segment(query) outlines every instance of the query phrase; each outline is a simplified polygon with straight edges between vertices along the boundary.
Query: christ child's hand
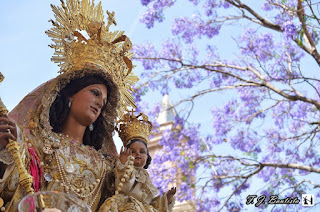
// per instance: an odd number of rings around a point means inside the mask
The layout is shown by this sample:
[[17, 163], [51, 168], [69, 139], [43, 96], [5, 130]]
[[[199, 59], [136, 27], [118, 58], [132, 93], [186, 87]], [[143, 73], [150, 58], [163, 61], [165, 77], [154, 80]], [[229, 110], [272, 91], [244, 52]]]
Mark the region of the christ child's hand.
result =
[[123, 165], [125, 165], [126, 161], [127, 163], [128, 157], [130, 154], [131, 154], [129, 149], [125, 147], [121, 147], [120, 154], [120, 160]]
[[173, 198], [176, 192], [176, 187], [172, 187], [168, 192], [167, 195], [168, 204], [171, 204]]

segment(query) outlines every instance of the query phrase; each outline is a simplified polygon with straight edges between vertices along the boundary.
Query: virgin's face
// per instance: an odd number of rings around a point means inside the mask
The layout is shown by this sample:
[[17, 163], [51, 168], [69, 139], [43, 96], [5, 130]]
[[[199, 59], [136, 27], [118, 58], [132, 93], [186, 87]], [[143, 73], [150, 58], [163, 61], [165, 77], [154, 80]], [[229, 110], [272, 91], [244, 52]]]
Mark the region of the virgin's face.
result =
[[69, 116], [70, 116], [83, 126], [87, 126], [91, 124], [96, 121], [96, 120], [99, 116], [101, 112], [101, 110], [105, 105], [107, 102], [107, 89], [105, 85], [101, 84], [92, 84], [82, 89], [71, 97], [72, 101], [71, 107], [70, 109]]
[[146, 146], [142, 143], [137, 141], [132, 144], [131, 144], [129, 148], [131, 153], [134, 158], [135, 156], [134, 162], [134, 166], [137, 167], [144, 167], [146, 163], [148, 157], [147, 152]]

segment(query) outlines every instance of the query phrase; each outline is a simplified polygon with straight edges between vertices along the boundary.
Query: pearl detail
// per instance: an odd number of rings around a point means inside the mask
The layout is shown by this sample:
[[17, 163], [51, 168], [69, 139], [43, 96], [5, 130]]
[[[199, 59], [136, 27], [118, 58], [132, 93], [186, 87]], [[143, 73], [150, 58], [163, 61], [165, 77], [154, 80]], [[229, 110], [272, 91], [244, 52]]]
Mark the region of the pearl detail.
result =
[[129, 156], [128, 159], [129, 161], [125, 168], [126, 170], [125, 174], [123, 176], [120, 181], [122, 181], [118, 184], [118, 188], [116, 192], [115, 190], [115, 194], [112, 198], [111, 201], [116, 201], [114, 200], [118, 197], [117, 196], [121, 190], [124, 184], [128, 178], [130, 173], [131, 173], [131, 170], [133, 167], [134, 162], [133, 164], [134, 157], [133, 156]]
[[[58, 170], [61, 177], [61, 179], [64, 183], [59, 184], [63, 186], [68, 194], [70, 189], [77, 197], [83, 199], [93, 195], [95, 191], [100, 190], [102, 184], [100, 179], [95, 180], [98, 182], [94, 182], [88, 187], [91, 188], [86, 190], [90, 190], [90, 192], [86, 194], [82, 194], [80, 193], [80, 189], [74, 189], [71, 185], [71, 184], [67, 178], [66, 174], [60, 162], [59, 157], [57, 152], [55, 150], [55, 155], [58, 167]], [[97, 197], [99, 192], [98, 191], [89, 205], [91, 207], [95, 201]], [[106, 169], [104, 165], [102, 173], [102, 182], [106, 174]], [[92, 186], [95, 185], [96, 185], [96, 187]], [[64, 185], [65, 183], [65, 186]]]
[[[77, 193], [77, 189], [72, 185], [71, 184], [67, 177], [67, 174], [59, 159], [58, 152], [59, 152], [58, 148], [57, 148], [53, 150], [56, 161], [57, 161], [57, 165], [60, 176], [62, 182], [69, 187], [69, 190], [64, 189], [66, 193], [72, 192], [74, 195], [83, 200], [87, 198], [87, 204], [91, 207], [96, 202], [103, 184], [104, 180], [106, 176], [107, 172], [112, 170], [112, 168], [102, 161], [102, 164], [101, 177], [97, 179], [92, 183], [83, 188], [81, 188]], [[60, 139], [59, 142], [65, 140], [69, 141], [71, 147], [72, 143], [68, 135], [65, 135], [59, 134]], [[86, 146], [82, 144], [80, 147], [82, 150], [86, 149]], [[104, 159], [103, 155], [102, 157], [101, 155], [102, 159]]]

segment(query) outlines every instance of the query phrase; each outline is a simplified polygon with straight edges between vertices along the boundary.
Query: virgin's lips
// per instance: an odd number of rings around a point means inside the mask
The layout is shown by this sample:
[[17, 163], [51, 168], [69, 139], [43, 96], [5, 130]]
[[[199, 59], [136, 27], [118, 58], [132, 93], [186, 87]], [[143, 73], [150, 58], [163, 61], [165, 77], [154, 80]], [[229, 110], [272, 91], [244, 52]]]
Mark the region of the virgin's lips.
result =
[[98, 113], [98, 109], [92, 106], [91, 107], [91, 108], [96, 115]]

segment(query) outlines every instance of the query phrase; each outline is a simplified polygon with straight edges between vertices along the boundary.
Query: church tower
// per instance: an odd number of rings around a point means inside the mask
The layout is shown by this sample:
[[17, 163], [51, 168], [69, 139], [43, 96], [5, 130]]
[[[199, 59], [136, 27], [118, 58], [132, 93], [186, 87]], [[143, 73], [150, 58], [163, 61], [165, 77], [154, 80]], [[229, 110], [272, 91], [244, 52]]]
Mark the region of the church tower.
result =
[[162, 109], [157, 119], [158, 124], [160, 125], [160, 130], [158, 131], [161, 133], [154, 134], [153, 133], [153, 138], [150, 139], [148, 143], [149, 152], [152, 158], [154, 156], [156, 152], [160, 150], [162, 148], [159, 144], [159, 140], [160, 140], [162, 135], [161, 131], [162, 132], [167, 129], [172, 129], [174, 125], [175, 118], [177, 114], [172, 104], [168, 94], [167, 94], [163, 97], [162, 102]]
[[[160, 128], [159, 133], [155, 134], [153, 134], [154, 136], [149, 140], [148, 145], [150, 155], [151, 155], [152, 158], [162, 147], [159, 143], [160, 139], [161, 139], [162, 133], [164, 130], [170, 129], [174, 130], [173, 128], [174, 126], [175, 118], [177, 115], [177, 113], [173, 106], [168, 94], [167, 94], [163, 97], [162, 102], [162, 109], [157, 119]], [[180, 202], [176, 201], [175, 206], [172, 211], [175, 212], [193, 212], [196, 210], [195, 205], [192, 201], [188, 201]], [[179, 188], [179, 182], [181, 182], [181, 172], [179, 175], [179, 170], [176, 177], [176, 179], [177, 185], [173, 185], [176, 186], [178, 190]]]

